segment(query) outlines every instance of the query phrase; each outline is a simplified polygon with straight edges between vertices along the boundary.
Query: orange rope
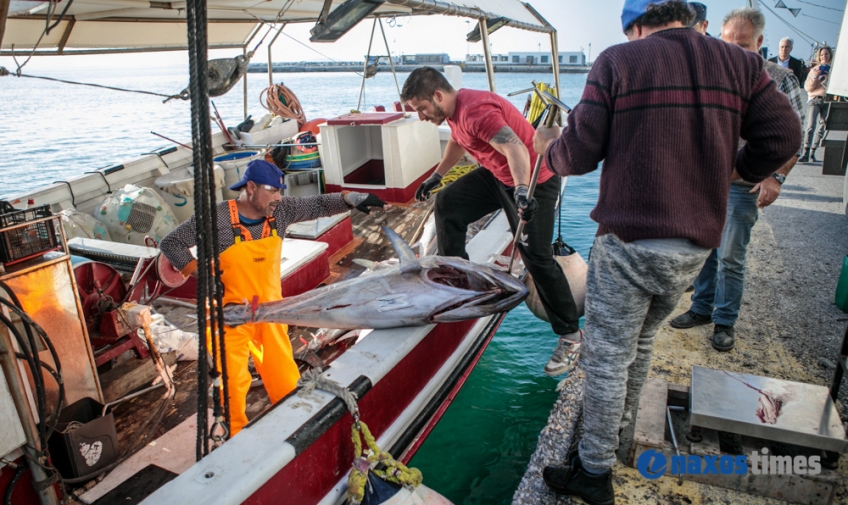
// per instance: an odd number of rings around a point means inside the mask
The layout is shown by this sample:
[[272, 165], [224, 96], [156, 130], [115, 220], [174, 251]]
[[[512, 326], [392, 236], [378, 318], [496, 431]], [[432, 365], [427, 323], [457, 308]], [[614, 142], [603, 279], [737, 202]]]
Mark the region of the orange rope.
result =
[[287, 118], [292, 118], [297, 121], [299, 130], [307, 121], [307, 120], [300, 103], [295, 94], [288, 88], [282, 84], [274, 84], [262, 91], [259, 98], [260, 104], [265, 108], [276, 115]]

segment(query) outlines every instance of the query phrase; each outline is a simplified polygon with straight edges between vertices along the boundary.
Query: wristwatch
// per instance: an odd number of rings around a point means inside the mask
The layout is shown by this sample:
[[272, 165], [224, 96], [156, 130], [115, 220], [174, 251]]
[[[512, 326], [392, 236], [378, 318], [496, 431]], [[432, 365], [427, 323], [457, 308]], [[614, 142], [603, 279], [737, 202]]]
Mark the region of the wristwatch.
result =
[[773, 173], [775, 174], [772, 174], [772, 177], [777, 180], [780, 185], [781, 185], [785, 182], [786, 176], [782, 174], [777, 173]]

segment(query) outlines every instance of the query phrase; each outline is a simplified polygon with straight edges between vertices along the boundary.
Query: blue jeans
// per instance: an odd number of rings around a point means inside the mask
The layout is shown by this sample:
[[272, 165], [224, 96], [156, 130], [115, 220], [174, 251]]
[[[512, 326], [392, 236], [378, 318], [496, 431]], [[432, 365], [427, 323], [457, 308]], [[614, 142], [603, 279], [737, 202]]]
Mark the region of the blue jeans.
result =
[[721, 245], [710, 254], [694, 283], [694, 292], [691, 298], [692, 302], [690, 310], [701, 315], [712, 315], [712, 322], [717, 325], [733, 326], [736, 322], [741, 304], [744, 287], [746, 254], [751, 235], [751, 231], [758, 218], [757, 198], [759, 193], [750, 194], [750, 187], [735, 185], [731, 185], [727, 219], [723, 232]]
[[821, 146], [821, 142], [824, 136], [826, 125], [825, 113], [829, 105], [820, 99], [815, 99], [808, 102], [807, 107], [807, 112], [805, 129], [803, 137], [803, 149], [815, 149]]

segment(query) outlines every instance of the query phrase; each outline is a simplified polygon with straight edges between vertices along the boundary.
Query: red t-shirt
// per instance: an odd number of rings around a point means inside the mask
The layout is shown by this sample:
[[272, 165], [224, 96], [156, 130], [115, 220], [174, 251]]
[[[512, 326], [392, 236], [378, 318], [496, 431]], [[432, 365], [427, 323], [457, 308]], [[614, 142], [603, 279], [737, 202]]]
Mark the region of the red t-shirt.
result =
[[[507, 158], [495, 150], [489, 143], [501, 128], [508, 125], [522, 140], [530, 154], [530, 171], [535, 167], [537, 155], [533, 148], [534, 129], [513, 104], [504, 98], [492, 92], [467, 89], [459, 89], [457, 95], [454, 115], [446, 120], [450, 126], [452, 139], [465, 149], [481, 166], [489, 170], [499, 180], [511, 188], [515, 185], [508, 165]], [[553, 175], [543, 162], [537, 183], [540, 184], [550, 179]]]

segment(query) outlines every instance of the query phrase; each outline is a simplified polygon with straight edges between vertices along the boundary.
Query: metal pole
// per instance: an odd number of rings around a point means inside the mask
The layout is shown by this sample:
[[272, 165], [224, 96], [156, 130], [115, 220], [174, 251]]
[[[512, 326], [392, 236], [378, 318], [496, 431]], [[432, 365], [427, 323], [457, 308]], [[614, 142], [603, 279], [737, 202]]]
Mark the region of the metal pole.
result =
[[552, 67], [554, 82], [555, 93], [558, 98], [562, 99], [560, 84], [560, 71], [558, 49], [558, 36], [556, 30], [555, 30], [550, 33], [552, 52]]
[[494, 93], [496, 90], [495, 86], [494, 71], [491, 55], [491, 49], [489, 43], [487, 24], [485, 19], [479, 19], [478, 24], [481, 34], [483, 46], [487, 77], [488, 79], [489, 90]]
[[[30, 406], [24, 396], [24, 380], [15, 359], [15, 350], [10, 333], [3, 329], [0, 333], [0, 367], [5, 371], [6, 379], [13, 401], [18, 412], [27, 441], [27, 444], [23, 448], [27, 454], [26, 460], [32, 474], [32, 482], [45, 481], [48, 477], [46, 472], [37, 462], [41, 448], [38, 434], [36, 432], [36, 423]], [[55, 505], [59, 503], [53, 485], [44, 490], [38, 492], [40, 503], [44, 505]]]
[[8, 11], [10, 7], [10, 0], [0, 0], [0, 46], [2, 46], [2, 42], [5, 31], [5, 23], [6, 25]]
[[371, 38], [370, 36], [369, 43], [368, 52], [366, 56], [363, 68], [363, 72], [360, 92], [356, 110], [360, 111], [361, 104], [363, 95], [367, 70], [368, 61], [370, 57], [370, 53], [373, 41], [373, 37], [377, 22], [377, 18], [375, 18], [372, 27]]
[[[249, 73], [245, 71], [243, 78], [243, 120], [246, 120], [248, 115], [248, 75]], [[243, 54], [246, 60], [247, 58], [247, 47], [246, 44], [243, 48]]]
[[387, 40], [383, 26], [381, 18], [376, 18], [379, 19], [379, 23], [387, 52], [390, 63], [391, 68], [393, 77], [395, 82], [402, 111], [404, 110], [403, 104], [403, 100], [401, 98], [401, 92], [397, 78], [394, 65], [392, 56]]
[[[526, 223], [523, 219], [520, 219], [515, 231], [510, 258], [508, 266], [507, 273], [511, 275], [514, 262], [516, 256], [518, 243], [519, 243]], [[532, 201], [544, 156], [544, 152], [537, 155], [535, 166], [532, 175], [527, 197], [528, 201]], [[544, 125], [549, 128], [553, 126], [556, 117], [559, 111], [559, 107], [552, 102]]]
[[268, 70], [269, 86], [273, 86], [273, 79], [272, 56], [272, 47], [286, 25], [285, 23], [281, 25], [276, 34], [270, 42], [267, 49], [268, 53]]

